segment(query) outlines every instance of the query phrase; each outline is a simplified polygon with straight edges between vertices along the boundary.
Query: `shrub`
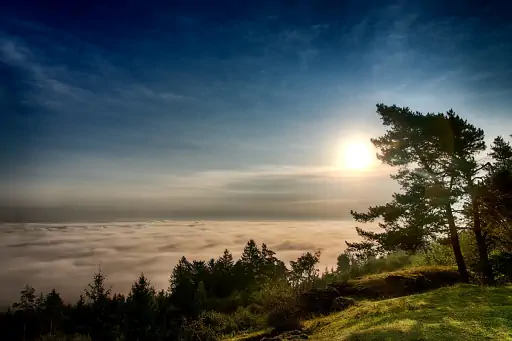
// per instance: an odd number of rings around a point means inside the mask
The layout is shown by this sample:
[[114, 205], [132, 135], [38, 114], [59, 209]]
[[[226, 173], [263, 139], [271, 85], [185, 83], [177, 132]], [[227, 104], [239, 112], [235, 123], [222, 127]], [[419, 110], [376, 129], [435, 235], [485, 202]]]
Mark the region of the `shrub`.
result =
[[498, 253], [491, 255], [490, 260], [494, 272], [497, 276], [497, 280], [501, 282], [507, 282], [512, 281], [512, 253]]
[[283, 304], [275, 307], [268, 313], [267, 318], [267, 325], [272, 328], [279, 333], [292, 330], [297, 330], [303, 328], [299, 317], [299, 313], [296, 302], [283, 302]]
[[252, 299], [260, 305], [262, 310], [267, 313], [266, 324], [277, 332], [300, 329], [301, 328], [299, 303], [297, 295], [288, 283], [284, 281], [272, 281], [263, 284], [261, 288], [258, 292], [254, 293]]
[[301, 294], [299, 300], [301, 313], [306, 316], [313, 314], [326, 314], [330, 313], [335, 299], [340, 296], [338, 291], [331, 287], [323, 289], [313, 289]]
[[454, 255], [453, 250], [450, 245], [446, 245], [438, 243], [432, 243], [427, 250], [421, 251], [412, 256], [411, 260], [412, 266], [452, 266], [456, 264]]
[[205, 303], [205, 310], [213, 310], [224, 313], [231, 313], [235, 311], [238, 307], [243, 306], [247, 304], [247, 298], [241, 293], [235, 290], [230, 296], [223, 298], [218, 298], [216, 297], [212, 298], [208, 298]]
[[253, 313], [247, 308], [239, 308], [232, 316], [233, 321], [238, 331], [244, 331], [253, 330], [261, 328], [264, 324], [264, 319], [262, 315], [258, 315]]
[[461, 250], [464, 258], [468, 267], [472, 270], [477, 272], [481, 272], [480, 265], [480, 259], [478, 249], [475, 238], [474, 233], [467, 231], [469, 232], [464, 232], [459, 235], [460, 239]]
[[[414, 266], [455, 266], [456, 263], [452, 247], [449, 243], [443, 243], [435, 242], [429, 245], [428, 249], [419, 252], [412, 256], [411, 257], [411, 264]], [[477, 247], [474, 236], [471, 232], [462, 232], [459, 236], [461, 251], [468, 267], [474, 271], [478, 271], [479, 261], [479, 256]]]
[[359, 276], [373, 274], [375, 274], [393, 271], [405, 268], [411, 264], [411, 257], [406, 253], [401, 251], [392, 253], [384, 257], [378, 258], [371, 258], [366, 262], [360, 265], [359, 266]]
[[207, 311], [202, 313], [200, 317], [205, 326], [209, 326], [218, 334], [230, 334], [238, 332], [255, 330], [263, 327], [265, 323], [263, 314], [253, 314], [248, 308], [243, 308], [241, 307], [232, 314], [226, 314], [213, 311]]
[[238, 331], [237, 327], [232, 316], [227, 314], [221, 313], [214, 311], [204, 311], [200, 316], [200, 318], [205, 325], [210, 327], [214, 329], [216, 333], [221, 334], [229, 334]]
[[203, 318], [199, 318], [199, 319], [184, 323], [178, 339], [181, 341], [215, 341], [219, 340], [217, 332], [210, 326], [206, 324]]
[[293, 290], [291, 286], [285, 281], [271, 281], [263, 284], [260, 290], [254, 293], [251, 298], [253, 302], [260, 306], [263, 311], [267, 312], [273, 309], [278, 306], [281, 306], [283, 301], [290, 301], [296, 300], [296, 294]]

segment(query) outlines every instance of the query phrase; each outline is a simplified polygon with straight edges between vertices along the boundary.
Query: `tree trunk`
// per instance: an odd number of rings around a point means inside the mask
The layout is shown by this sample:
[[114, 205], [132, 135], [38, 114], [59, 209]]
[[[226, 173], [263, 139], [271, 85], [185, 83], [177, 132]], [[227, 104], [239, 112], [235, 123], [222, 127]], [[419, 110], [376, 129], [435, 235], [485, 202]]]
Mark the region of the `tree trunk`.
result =
[[478, 248], [480, 265], [480, 270], [484, 278], [484, 283], [487, 285], [494, 285], [494, 278], [492, 268], [488, 256], [488, 252], [485, 235], [482, 229], [482, 224], [479, 210], [477, 201], [474, 195], [472, 199], [473, 223], [473, 229]]
[[454, 253], [459, 273], [460, 273], [463, 282], [469, 282], [469, 274], [461, 251], [459, 239], [451, 206], [448, 203], [445, 207], [446, 212], [448, 221], [450, 235], [450, 239]]

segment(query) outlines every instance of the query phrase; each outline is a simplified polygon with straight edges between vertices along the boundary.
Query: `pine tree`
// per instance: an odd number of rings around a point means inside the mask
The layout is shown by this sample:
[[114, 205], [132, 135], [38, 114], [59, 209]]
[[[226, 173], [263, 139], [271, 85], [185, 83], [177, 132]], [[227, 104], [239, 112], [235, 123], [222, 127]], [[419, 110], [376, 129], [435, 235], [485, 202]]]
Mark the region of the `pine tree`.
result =
[[194, 281], [194, 269], [192, 264], [184, 257], [182, 257], [175, 266], [171, 275], [170, 282], [170, 290], [172, 304], [186, 315], [194, 315], [197, 311], [194, 303], [196, 288], [196, 284]]
[[[458, 234], [459, 224], [466, 217], [454, 208], [466, 200], [475, 204], [475, 181], [481, 166], [476, 160], [476, 156], [485, 149], [484, 134], [482, 130], [473, 126], [450, 110], [444, 114], [438, 114], [413, 112], [408, 108], [378, 104], [377, 112], [388, 129], [384, 135], [371, 140], [379, 151], [378, 158], [384, 163], [398, 168], [398, 172], [392, 176], [401, 186], [402, 192], [394, 194], [392, 203], [382, 206], [370, 207], [368, 213], [351, 212], [355, 219], [361, 222], [372, 221], [380, 217], [384, 221], [379, 225], [384, 229], [384, 233], [374, 233], [358, 229], [358, 233], [366, 240], [362, 243], [349, 245], [355, 250], [367, 250], [374, 253], [403, 249], [407, 251], [415, 251], [431, 239], [443, 234], [447, 234], [451, 243], [459, 271], [463, 279], [467, 281], [469, 277], [465, 262], [461, 252]], [[472, 218], [472, 227], [477, 240], [481, 234], [477, 215]], [[486, 257], [487, 251], [481, 248], [482, 260]]]
[[20, 292], [20, 301], [18, 302], [13, 304], [13, 308], [16, 310], [25, 311], [35, 311], [36, 307], [36, 301], [35, 290], [32, 286], [26, 285], [24, 289]]
[[48, 323], [50, 334], [54, 334], [54, 330], [58, 330], [62, 320], [63, 316], [64, 305], [63, 301], [58, 292], [53, 288], [52, 291], [46, 295], [45, 300], [44, 312], [44, 316], [48, 319]]
[[275, 252], [268, 248], [266, 244], [262, 242], [261, 251], [261, 256], [263, 265], [261, 266], [263, 267], [261, 271], [263, 276], [268, 279], [273, 280], [284, 277], [286, 273], [286, 267], [284, 263], [275, 257]]
[[155, 325], [156, 317], [156, 292], [148, 279], [142, 273], [136, 282], [132, 286], [131, 290], [126, 300], [126, 318], [124, 322], [124, 336], [127, 341], [154, 340], [157, 334], [157, 330]]
[[101, 269], [96, 273], [94, 275], [92, 283], [88, 284], [88, 288], [85, 291], [86, 302], [88, 306], [88, 311], [90, 314], [88, 319], [89, 323], [90, 333], [93, 339], [110, 340], [115, 339], [115, 331], [113, 327], [113, 320], [115, 317], [111, 315], [110, 307], [111, 293], [111, 288], [106, 288], [105, 283], [106, 278]]
[[485, 225], [483, 229], [498, 246], [512, 253], [512, 146], [501, 137], [497, 137], [491, 147], [491, 151], [489, 155], [492, 159], [490, 169], [481, 186], [481, 199], [482, 219]]
[[261, 272], [261, 270], [263, 263], [263, 259], [260, 251], [255, 241], [250, 239], [244, 248], [241, 258], [237, 261], [235, 269], [238, 284], [240, 288], [247, 289], [257, 285], [259, 280], [258, 276]]

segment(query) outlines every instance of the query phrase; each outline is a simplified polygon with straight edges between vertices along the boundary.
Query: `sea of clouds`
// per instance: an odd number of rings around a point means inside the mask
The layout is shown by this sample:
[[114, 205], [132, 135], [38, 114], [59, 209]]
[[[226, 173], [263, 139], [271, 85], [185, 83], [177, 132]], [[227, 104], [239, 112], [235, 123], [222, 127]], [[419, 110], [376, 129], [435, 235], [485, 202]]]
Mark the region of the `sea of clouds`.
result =
[[17, 300], [21, 289], [27, 284], [34, 286], [37, 292], [57, 289], [66, 300], [75, 300], [91, 280], [94, 273], [100, 266], [114, 292], [126, 293], [135, 279], [143, 271], [157, 289], [168, 287], [169, 276], [178, 259], [185, 255], [189, 260], [206, 260], [219, 257], [226, 248], [232, 252], [235, 258], [239, 257], [247, 241], [252, 238], [259, 244], [265, 243], [284, 261], [289, 262], [304, 252], [322, 250], [320, 268], [335, 266], [337, 255], [346, 248], [345, 241], [359, 240], [352, 221], [291, 221], [269, 222], [231, 221], [152, 221], [147, 222], [48, 224], [0, 224], [0, 259], [2, 263], [0, 275], [0, 304], [10, 304]]

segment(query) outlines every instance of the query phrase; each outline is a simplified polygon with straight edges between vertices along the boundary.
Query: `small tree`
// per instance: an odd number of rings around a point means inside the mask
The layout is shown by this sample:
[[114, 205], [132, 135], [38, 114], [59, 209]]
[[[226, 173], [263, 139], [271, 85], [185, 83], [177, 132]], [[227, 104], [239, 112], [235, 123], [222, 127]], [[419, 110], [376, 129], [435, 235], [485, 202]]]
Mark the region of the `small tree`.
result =
[[36, 301], [35, 290], [32, 286], [26, 285], [24, 289], [20, 292], [20, 298], [19, 302], [13, 304], [13, 309], [26, 312], [28, 311], [32, 312], [35, 311], [36, 307]]
[[172, 304], [186, 315], [192, 315], [198, 312], [194, 303], [196, 289], [196, 285], [194, 281], [194, 272], [193, 265], [184, 257], [182, 257], [175, 266], [171, 275], [170, 282], [170, 290]]
[[115, 330], [112, 323], [114, 316], [111, 316], [110, 306], [111, 294], [111, 288], [106, 288], [105, 283], [106, 278], [101, 269], [96, 273], [94, 275], [92, 283], [88, 284], [88, 288], [85, 291], [85, 295], [88, 311], [90, 314], [88, 319], [89, 323], [90, 333], [93, 339], [110, 340], [115, 339]]
[[35, 289], [27, 284], [24, 289], [20, 293], [20, 298], [19, 302], [13, 304], [13, 308], [23, 320], [23, 329], [22, 333], [24, 341], [26, 339], [27, 335], [31, 336], [30, 333], [34, 331], [36, 307], [36, 302]]
[[45, 299], [44, 310], [44, 315], [48, 320], [50, 334], [54, 334], [54, 330], [58, 329], [61, 323], [63, 316], [64, 305], [63, 301], [58, 292], [53, 288], [52, 291], [46, 295]]
[[261, 266], [263, 265], [263, 258], [260, 250], [254, 240], [250, 239], [244, 249], [240, 259], [238, 263], [242, 265], [245, 271], [245, 275], [247, 280], [256, 280], [257, 275], [260, 273]]
[[136, 282], [132, 286], [131, 290], [126, 300], [126, 316], [124, 332], [125, 338], [127, 341], [150, 340], [156, 339], [157, 331], [155, 324], [156, 316], [155, 317], [156, 309], [156, 292], [148, 279], [142, 273]]
[[313, 287], [318, 276], [319, 272], [316, 266], [319, 262], [321, 253], [319, 250], [314, 253], [307, 252], [303, 254], [295, 261], [290, 262], [291, 269], [289, 275], [291, 283], [295, 287], [297, 291], [304, 291]]
[[339, 273], [347, 273], [350, 271], [351, 261], [350, 263], [350, 258], [347, 253], [343, 253], [337, 256], [337, 267], [336, 271]]

